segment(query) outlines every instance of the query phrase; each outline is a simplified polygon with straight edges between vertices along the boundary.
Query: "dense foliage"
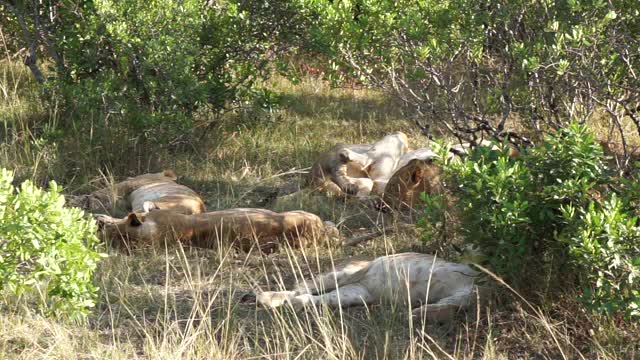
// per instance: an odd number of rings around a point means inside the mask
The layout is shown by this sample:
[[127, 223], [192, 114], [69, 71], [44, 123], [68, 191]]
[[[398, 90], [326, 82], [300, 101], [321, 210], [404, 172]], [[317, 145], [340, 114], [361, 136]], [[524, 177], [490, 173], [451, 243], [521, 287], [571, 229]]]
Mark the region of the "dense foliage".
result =
[[620, 199], [614, 195], [602, 204], [591, 202], [588, 207], [579, 209], [569, 205], [562, 209], [566, 221], [571, 227], [560, 235], [560, 239], [568, 248], [573, 261], [583, 273], [583, 277], [587, 280], [583, 300], [594, 309], [606, 313], [623, 313], [629, 316], [640, 317], [640, 228], [637, 216], [631, 214]]
[[[140, 133], [148, 133], [158, 129], [181, 130], [210, 124], [222, 110], [238, 107], [270, 95], [255, 85], [270, 73], [270, 62], [296, 45], [296, 41], [303, 19], [294, 2], [246, 1], [242, 0], [201, 2], [193, 0], [181, 1], [100, 0], [90, 1], [61, 0], [49, 2], [0, 2], [1, 25], [22, 35], [21, 40], [11, 39], [16, 51], [21, 47], [29, 48], [25, 61], [38, 81], [45, 84], [50, 100], [62, 101], [67, 113], [83, 114], [78, 126], [112, 126], [121, 124], [135, 129]], [[46, 71], [39, 60], [46, 60], [52, 67]]]
[[[465, 240], [480, 249], [493, 269], [516, 285], [537, 288], [550, 277], [557, 283], [576, 278], [585, 286], [584, 300], [596, 309], [638, 316], [640, 273], [640, 231], [632, 202], [638, 196], [626, 189], [612, 191], [609, 186], [610, 180], [602, 149], [587, 128], [574, 123], [552, 136], [548, 136], [543, 144], [516, 158], [487, 148], [479, 148], [462, 161], [443, 161], [445, 177], [450, 186], [460, 218], [459, 231]], [[425, 215], [432, 219], [435, 213], [444, 211], [438, 202], [428, 201]], [[427, 226], [427, 240], [433, 240], [433, 226]]]
[[[332, 62], [324, 67], [331, 78], [355, 78], [397, 94], [417, 115], [416, 122], [429, 134], [431, 124], [438, 124], [462, 138], [473, 139], [480, 130], [499, 136], [511, 118], [536, 131], [565, 126], [569, 119], [585, 120], [602, 109], [622, 136], [626, 148], [623, 119], [631, 119], [640, 130], [640, 120], [636, 114], [640, 106], [640, 81], [636, 73], [640, 63], [640, 3], [634, 0], [583, 0], [549, 1], [522, 0], [503, 2], [459, 0], [438, 1], [353, 0], [331, 1], [305, 0], [273, 1], [223, 0], [203, 2], [194, 0], [181, 1], [97, 0], [91, 1], [59, 0], [45, 3], [0, 1], [2, 27], [21, 35], [6, 42], [15, 49], [26, 48], [25, 61], [40, 82], [51, 76], [55, 81], [54, 97], [60, 96], [90, 119], [98, 115], [110, 121], [123, 120], [146, 132], [158, 126], [193, 128], [193, 114], [204, 114], [205, 123], [220, 110], [253, 98], [271, 103], [274, 96], [254, 86], [276, 68], [282, 70], [287, 58], [299, 49], [311, 63], [317, 54]], [[43, 73], [37, 60], [40, 56], [53, 64], [52, 70]]]
[[19, 191], [15, 190], [12, 184], [13, 177], [11, 172], [3, 168], [0, 172], [0, 289], [4, 295], [14, 299], [21, 297], [29, 302], [34, 301], [46, 312], [58, 315], [65, 315], [75, 318], [85, 315], [94, 304], [96, 289], [93, 283], [93, 275], [101, 255], [97, 252], [98, 240], [95, 236], [96, 228], [94, 221], [85, 219], [80, 209], [64, 207], [65, 198], [59, 193], [58, 187], [53, 181], [49, 190], [45, 191], [26, 181], [21, 185]]
[[307, 4], [321, 14], [315, 24], [314, 39], [335, 55], [334, 68], [341, 66], [368, 83], [388, 89], [418, 113], [417, 121], [428, 134], [432, 124], [446, 128], [460, 137], [471, 141], [480, 129], [496, 136], [509, 127], [510, 118], [535, 131], [564, 127], [571, 119], [585, 120], [603, 109], [624, 138], [621, 122], [625, 118], [631, 119], [640, 132], [640, 122], [636, 113], [640, 104], [640, 81], [637, 75], [640, 63], [640, 2], [633, 0], [578, 0], [556, 1], [520, 0], [504, 2], [465, 0], [432, 1], [394, 0], [363, 0], [323, 1], [307, 0]]

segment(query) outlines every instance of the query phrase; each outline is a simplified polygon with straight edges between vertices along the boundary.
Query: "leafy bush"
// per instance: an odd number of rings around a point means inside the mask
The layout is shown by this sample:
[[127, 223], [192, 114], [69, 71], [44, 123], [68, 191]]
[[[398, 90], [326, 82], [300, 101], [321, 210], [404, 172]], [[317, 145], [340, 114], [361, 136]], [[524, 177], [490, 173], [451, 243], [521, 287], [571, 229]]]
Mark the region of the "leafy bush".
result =
[[96, 226], [94, 221], [85, 219], [80, 209], [64, 207], [64, 197], [60, 195], [58, 186], [52, 181], [49, 191], [44, 191], [28, 181], [24, 181], [17, 192], [12, 185], [13, 174], [4, 168], [0, 172], [0, 288], [4, 294], [13, 297], [25, 297], [30, 301], [34, 298], [42, 310], [54, 315], [67, 315], [72, 318], [83, 317], [93, 305], [97, 289], [92, 282], [92, 276], [102, 255], [97, 252], [98, 240], [95, 236]]
[[592, 201], [588, 207], [579, 208], [569, 205], [562, 208], [565, 220], [570, 226], [561, 234], [560, 238], [570, 251], [572, 261], [576, 264], [582, 275], [587, 280], [584, 292], [583, 300], [592, 308], [609, 314], [619, 312], [631, 317], [640, 317], [640, 230], [637, 217], [631, 215], [615, 194], [601, 205]]
[[446, 248], [446, 244], [451, 241], [449, 223], [448, 202], [445, 195], [441, 194], [431, 194], [421, 193], [420, 198], [424, 204], [422, 217], [418, 219], [417, 226], [422, 230], [422, 237], [425, 241], [437, 246], [438, 250], [442, 253]]
[[[611, 182], [604, 160], [602, 149], [585, 126], [574, 123], [547, 138], [543, 144], [513, 159], [506, 154], [479, 147], [462, 161], [442, 161], [446, 181], [450, 182], [460, 219], [459, 231], [467, 242], [481, 249], [493, 269], [516, 285], [527, 285], [535, 288], [542, 275], [557, 276], [559, 270], [564, 275], [559, 281], [575, 278], [582, 279], [586, 289], [584, 299], [595, 309], [638, 316], [638, 277], [640, 273], [640, 234], [632, 208], [633, 195], [625, 196], [629, 201], [621, 201], [605, 185]], [[438, 212], [446, 211], [436, 200], [426, 197], [425, 223], [438, 217]], [[433, 226], [426, 228], [427, 241], [433, 239]]]
[[[51, 99], [56, 101], [63, 100], [64, 110], [95, 121], [81, 121], [73, 126], [90, 127], [113, 127], [119, 125], [149, 136], [188, 130], [194, 126], [194, 116], [202, 127], [213, 121], [221, 111], [242, 106], [256, 98], [263, 102], [265, 93], [260, 89], [260, 82], [271, 73], [271, 61], [296, 47], [304, 18], [296, 2], [263, 2], [240, 0], [206, 2], [191, 0], [182, 1], [160, 0], [154, 1], [128, 0], [124, 1], [102, 0], [81, 2], [58, 0], [44, 5], [36, 2], [20, 4], [0, 3], [0, 14], [10, 15], [0, 20], [0, 25], [21, 29], [24, 37], [22, 46], [35, 49], [29, 58], [30, 67], [38, 79], [45, 84]], [[36, 55], [51, 61], [51, 70], [43, 71], [35, 60]]]
[[[633, 70], [640, 67], [640, 55], [628, 50], [640, 46], [640, 2], [633, 0], [555, 1], [515, 0], [505, 4], [486, 1], [454, 0], [448, 1], [428, 0], [256, 1], [250, 0], [176, 1], [107, 0], [85, 1], [58, 0], [47, 2], [0, 2], [0, 25], [21, 35], [10, 40], [10, 49], [29, 48], [25, 63], [42, 83], [50, 75], [56, 82], [55, 91], [87, 119], [95, 114], [147, 131], [160, 128], [191, 128], [194, 114], [208, 121], [222, 109], [247, 102], [261, 93], [256, 85], [275, 68], [282, 68], [284, 55], [289, 56], [299, 50], [312, 59], [326, 59], [330, 64], [324, 67], [334, 79], [347, 76], [388, 90], [414, 109], [422, 126], [447, 124], [446, 128], [464, 139], [481, 129], [498, 135], [514, 117], [535, 131], [564, 127], [569, 119], [587, 120], [599, 108], [604, 109], [623, 138], [622, 118], [629, 116], [640, 131], [640, 119], [635, 115], [640, 96], [640, 79]], [[51, 62], [52, 71], [39, 70], [38, 55]]]
[[335, 68], [350, 69], [353, 75], [373, 85], [381, 87], [396, 95], [419, 114], [417, 118], [424, 126], [447, 124], [446, 128], [465, 139], [478, 130], [486, 130], [496, 135], [503, 130], [510, 115], [517, 114], [521, 124], [537, 131], [565, 126], [569, 119], [588, 119], [598, 107], [604, 108], [621, 135], [626, 136], [620, 123], [625, 116], [631, 116], [640, 131], [640, 122], [634, 112], [640, 99], [640, 82], [635, 70], [640, 66], [640, 56], [627, 50], [638, 47], [640, 38], [636, 35], [640, 29], [640, 2], [635, 0], [595, 1], [578, 0], [547, 2], [524, 0], [502, 2], [459, 0], [444, 1], [382, 0], [359, 0], [327, 1], [301, 0], [318, 12], [312, 33], [318, 46], [334, 56]]
[[454, 184], [454, 194], [459, 198], [456, 205], [459, 209], [461, 220], [460, 230], [466, 241], [479, 247], [487, 256], [492, 267], [498, 272], [513, 281], [519, 280], [523, 268], [536, 261], [537, 257], [533, 249], [541, 235], [541, 229], [536, 227], [531, 216], [545, 210], [537, 208], [545, 203], [539, 203], [531, 198], [538, 195], [535, 188], [534, 176], [522, 160], [512, 161], [507, 154], [497, 154], [486, 148], [480, 148], [462, 162], [450, 162], [445, 169], [445, 177]]

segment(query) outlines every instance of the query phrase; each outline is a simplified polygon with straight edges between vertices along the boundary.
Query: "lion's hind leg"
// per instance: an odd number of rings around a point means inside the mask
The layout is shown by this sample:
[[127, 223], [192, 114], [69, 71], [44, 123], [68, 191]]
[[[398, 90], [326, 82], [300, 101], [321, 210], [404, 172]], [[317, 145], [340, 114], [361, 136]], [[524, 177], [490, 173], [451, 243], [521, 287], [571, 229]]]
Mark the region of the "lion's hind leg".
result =
[[426, 318], [432, 321], [441, 322], [446, 322], [452, 320], [457, 312], [462, 309], [469, 307], [476, 299], [476, 292], [473, 287], [466, 287], [457, 291], [452, 296], [445, 297], [434, 303], [424, 305], [412, 311], [413, 318], [422, 319]]
[[325, 304], [331, 307], [337, 308], [338, 307], [346, 307], [350, 306], [368, 304], [374, 301], [374, 297], [365, 286], [358, 284], [348, 284], [350, 285], [341, 286], [330, 292], [324, 294], [313, 296], [315, 295], [302, 295], [295, 297], [301, 301], [310, 301], [306, 299], [311, 297], [311, 301], [315, 304]]
[[320, 295], [304, 294], [293, 297], [288, 299], [294, 309], [298, 310], [311, 305], [315, 306], [323, 304], [333, 308], [344, 307], [367, 304], [375, 300], [374, 298], [367, 288], [359, 284], [348, 284], [350, 285], [341, 286], [334, 290]]
[[282, 306], [288, 303], [296, 310], [303, 308], [310, 305], [316, 305], [325, 304], [331, 307], [344, 307], [367, 304], [373, 302], [374, 298], [367, 288], [359, 284], [350, 284], [336, 289], [330, 292], [324, 294], [318, 295], [305, 294], [299, 295], [294, 291], [265, 292], [261, 293], [256, 296], [256, 302], [264, 306], [274, 308]]
[[339, 287], [343, 287], [350, 284], [356, 283], [362, 279], [366, 274], [366, 268], [371, 262], [367, 260], [353, 260], [340, 269], [334, 269], [334, 271], [322, 274], [311, 280], [306, 280], [297, 285], [295, 291], [299, 294], [309, 294], [316, 295], [332, 291]]

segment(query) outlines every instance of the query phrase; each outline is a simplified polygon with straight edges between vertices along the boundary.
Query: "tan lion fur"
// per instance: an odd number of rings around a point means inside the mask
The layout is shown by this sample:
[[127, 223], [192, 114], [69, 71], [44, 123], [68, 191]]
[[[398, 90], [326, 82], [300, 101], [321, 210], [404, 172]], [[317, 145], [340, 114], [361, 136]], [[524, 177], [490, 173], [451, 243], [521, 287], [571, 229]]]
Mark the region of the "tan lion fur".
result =
[[382, 198], [384, 203], [388, 206], [399, 211], [408, 210], [416, 210], [416, 205], [419, 204], [421, 193], [426, 193], [430, 195], [443, 193], [443, 189], [441, 181], [441, 167], [437, 165], [433, 164], [432, 160], [413, 159], [408, 163], [396, 171], [389, 181], [386, 187]]
[[392, 302], [408, 304], [413, 307], [422, 306], [414, 309], [413, 314], [421, 317], [426, 310], [427, 319], [436, 320], [448, 320], [459, 310], [468, 307], [475, 302], [478, 290], [475, 281], [479, 274], [467, 265], [439, 260], [430, 255], [415, 253], [402, 253], [377, 258], [372, 261], [359, 261], [342, 269], [323, 274], [312, 281], [305, 281], [292, 291], [270, 291], [257, 293], [256, 300], [259, 304], [269, 307], [278, 307], [289, 303], [296, 309], [311, 305], [325, 304], [332, 307], [372, 304], [382, 302]]
[[322, 155], [313, 166], [311, 172], [311, 183], [321, 190], [332, 196], [354, 195], [365, 196], [371, 193], [381, 193], [402, 155], [408, 151], [408, 138], [404, 133], [399, 132], [385, 136], [374, 144], [337, 145], [330, 151]]
[[166, 170], [158, 173], [151, 173], [129, 178], [116, 184], [111, 188], [100, 189], [88, 195], [74, 196], [67, 196], [70, 205], [82, 208], [91, 212], [106, 212], [116, 216], [121, 216], [129, 212], [140, 212], [145, 211], [145, 206], [162, 209], [171, 209], [182, 214], [195, 214], [205, 212], [205, 206], [203, 200], [191, 189], [183, 185], [176, 183], [177, 177], [172, 170]]
[[314, 241], [323, 237], [338, 237], [338, 231], [332, 223], [324, 222], [316, 215], [302, 211], [291, 211], [279, 213], [264, 209], [237, 208], [192, 215], [179, 214], [171, 210], [152, 210], [146, 213], [132, 213], [122, 219], [117, 219], [103, 215], [97, 217], [100, 230], [99, 237], [104, 240], [110, 240], [115, 247], [123, 246], [127, 248], [142, 246], [166, 240], [180, 242], [186, 245], [207, 248], [214, 248], [221, 244], [229, 243], [239, 246], [247, 252], [256, 241], [259, 246], [277, 244], [280, 240], [285, 240], [294, 246], [301, 246], [306, 240]]

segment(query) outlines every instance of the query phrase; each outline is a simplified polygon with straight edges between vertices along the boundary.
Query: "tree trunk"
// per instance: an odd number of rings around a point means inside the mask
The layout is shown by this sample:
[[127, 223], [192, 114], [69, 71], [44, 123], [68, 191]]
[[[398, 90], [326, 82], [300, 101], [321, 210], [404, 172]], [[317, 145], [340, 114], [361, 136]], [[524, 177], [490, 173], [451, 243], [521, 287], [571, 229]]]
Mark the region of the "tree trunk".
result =
[[2, 5], [14, 14], [21, 29], [23, 41], [29, 49], [29, 54], [25, 59], [24, 63], [31, 71], [38, 83], [44, 83], [46, 78], [37, 64], [37, 55], [38, 37], [37, 35], [38, 27], [36, 26], [34, 34], [30, 33], [24, 18], [24, 15], [15, 7], [6, 1], [0, 0], [0, 5]]

